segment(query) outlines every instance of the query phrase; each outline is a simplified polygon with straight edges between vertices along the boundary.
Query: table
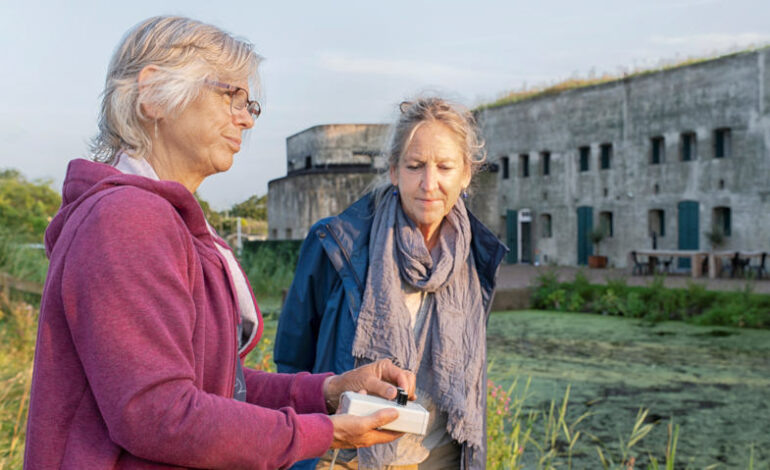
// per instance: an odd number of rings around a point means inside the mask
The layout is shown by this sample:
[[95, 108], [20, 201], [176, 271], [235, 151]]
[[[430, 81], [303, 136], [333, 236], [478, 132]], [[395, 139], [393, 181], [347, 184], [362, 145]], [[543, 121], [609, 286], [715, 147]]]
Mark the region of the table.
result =
[[[703, 261], [708, 255], [708, 253], [697, 250], [643, 250], [634, 250], [637, 256], [646, 256], [651, 259], [656, 258], [670, 257], [677, 258], [688, 258], [691, 262], [691, 271], [692, 277], [699, 277], [703, 275], [702, 270], [702, 265]], [[628, 257], [628, 265], [632, 270], [634, 266], [633, 258], [631, 254], [633, 252], [629, 252]]]
[[730, 258], [734, 257], [737, 251], [740, 260], [749, 260], [752, 258], [761, 258], [763, 251], [747, 251], [733, 250], [731, 251], [724, 251], [712, 252], [708, 254], [709, 258], [708, 267], [708, 274], [709, 278], [716, 278], [721, 270], [722, 258]]

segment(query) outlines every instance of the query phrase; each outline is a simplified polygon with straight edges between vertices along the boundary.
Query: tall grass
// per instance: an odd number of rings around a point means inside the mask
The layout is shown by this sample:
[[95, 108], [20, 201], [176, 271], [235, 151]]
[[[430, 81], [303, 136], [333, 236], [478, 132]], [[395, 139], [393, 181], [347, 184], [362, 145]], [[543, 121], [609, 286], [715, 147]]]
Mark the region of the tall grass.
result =
[[293, 278], [299, 252], [300, 241], [269, 241], [245, 245], [240, 257], [241, 264], [257, 297], [262, 299], [266, 298], [280, 301], [284, 291], [288, 289]]
[[0, 271], [17, 278], [41, 284], [44, 284], [48, 266], [48, 260], [42, 247], [25, 243], [17, 236], [6, 229], [0, 227]]
[[38, 313], [35, 307], [23, 302], [9, 300], [4, 294], [0, 292], [0, 343], [3, 347], [0, 357], [0, 470], [7, 468], [21, 468], [22, 464], [25, 438], [27, 410]]
[[[627, 437], [619, 436], [617, 444], [602, 442], [598, 437], [581, 431], [580, 424], [590, 413], [585, 413], [572, 420], [568, 419], [568, 409], [570, 385], [566, 389], [560, 403], [552, 399], [544, 409], [530, 408], [528, 404], [531, 377], [527, 380], [521, 390], [518, 377], [506, 391], [491, 381], [488, 382], [487, 433], [488, 452], [487, 457], [487, 468], [498, 470], [514, 470], [527, 469], [550, 470], [558, 468], [573, 469], [573, 455], [577, 450], [576, 445], [587, 438], [594, 444], [596, 461], [589, 468], [602, 468], [606, 470], [632, 470], [643, 463], [639, 457], [646, 457], [647, 465], [639, 468], [673, 470], [675, 465], [679, 426], [670, 421], [668, 425], [669, 436], [666, 448], [662, 451], [663, 464], [653, 455], [641, 456], [634, 448], [653, 430], [654, 424], [647, 422], [648, 410], [640, 408]], [[753, 462], [753, 450], [749, 461]], [[584, 459], [581, 463], [581, 468], [586, 464]]]

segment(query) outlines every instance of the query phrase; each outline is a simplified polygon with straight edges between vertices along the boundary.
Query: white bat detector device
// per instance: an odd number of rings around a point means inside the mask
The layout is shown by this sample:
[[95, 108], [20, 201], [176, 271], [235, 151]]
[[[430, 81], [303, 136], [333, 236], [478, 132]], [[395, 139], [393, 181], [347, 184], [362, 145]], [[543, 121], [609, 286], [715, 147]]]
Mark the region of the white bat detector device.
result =
[[352, 392], [344, 392], [341, 397], [339, 412], [359, 416], [367, 416], [385, 408], [395, 408], [399, 413], [399, 418], [381, 427], [381, 429], [424, 435], [427, 429], [429, 412], [420, 405], [413, 402], [407, 402], [407, 395], [403, 389], [399, 388], [395, 400], [391, 401], [380, 397]]

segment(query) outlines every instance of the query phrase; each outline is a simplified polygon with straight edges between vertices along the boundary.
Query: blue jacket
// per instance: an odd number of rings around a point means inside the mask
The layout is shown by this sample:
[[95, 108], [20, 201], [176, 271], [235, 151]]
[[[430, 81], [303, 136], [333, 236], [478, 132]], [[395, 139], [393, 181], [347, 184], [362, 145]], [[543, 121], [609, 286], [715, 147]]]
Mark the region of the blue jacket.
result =
[[[322, 219], [311, 228], [302, 246], [295, 275], [280, 316], [275, 342], [274, 357], [279, 372], [292, 373], [302, 371], [342, 373], [355, 367], [351, 352], [367, 274], [369, 255], [369, 237], [373, 219], [374, 202], [370, 194], [352, 205], [338, 216]], [[483, 304], [488, 318], [498, 267], [508, 249], [478, 219], [469, 212], [472, 236], [471, 247], [481, 285]], [[484, 455], [471, 456], [463, 447], [464, 468], [484, 468]], [[471, 460], [482, 465], [470, 465]]]

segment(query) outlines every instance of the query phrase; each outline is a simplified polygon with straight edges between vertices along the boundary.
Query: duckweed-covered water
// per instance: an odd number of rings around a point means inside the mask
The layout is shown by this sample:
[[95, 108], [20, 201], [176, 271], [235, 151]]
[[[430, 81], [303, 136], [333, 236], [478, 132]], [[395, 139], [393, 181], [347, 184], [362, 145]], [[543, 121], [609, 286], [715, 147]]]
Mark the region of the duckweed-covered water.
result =
[[488, 329], [490, 379], [507, 388], [517, 376], [521, 385], [531, 376], [530, 395], [525, 403], [528, 408], [543, 409], [554, 399], [559, 405], [567, 386], [571, 384], [567, 422], [588, 411], [592, 414], [576, 427], [583, 433], [573, 453], [572, 468], [601, 468], [592, 435], [611, 448], [622, 438], [627, 440], [640, 406], [649, 409], [648, 422], [656, 423], [654, 430], [633, 449], [637, 457], [637, 468], [645, 468], [648, 453], [663, 459], [667, 438], [667, 424], [671, 419], [680, 426], [676, 468], [748, 468], [753, 447], [754, 469], [770, 469], [770, 331], [696, 326], [673, 321], [654, 325], [632, 319], [569, 313], [523, 311], [491, 314]]

